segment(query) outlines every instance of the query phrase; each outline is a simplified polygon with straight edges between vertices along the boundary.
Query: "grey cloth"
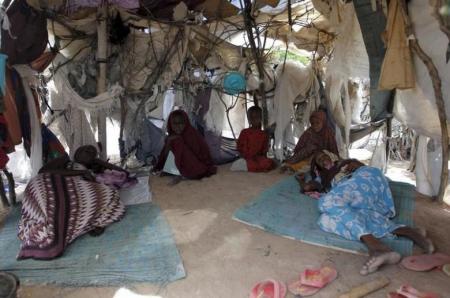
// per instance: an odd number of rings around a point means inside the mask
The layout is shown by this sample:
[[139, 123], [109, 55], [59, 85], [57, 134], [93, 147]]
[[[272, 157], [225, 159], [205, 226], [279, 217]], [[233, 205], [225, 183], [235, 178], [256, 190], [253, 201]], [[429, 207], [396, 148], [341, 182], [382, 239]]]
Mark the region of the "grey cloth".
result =
[[157, 160], [160, 153], [164, 145], [164, 134], [162, 130], [152, 123], [149, 119], [145, 119], [143, 124], [143, 128], [137, 148], [136, 153], [136, 158], [142, 162], [151, 163]]
[[230, 170], [233, 171], [240, 171], [247, 172], [248, 170], [247, 163], [245, 159], [241, 158], [232, 163]]

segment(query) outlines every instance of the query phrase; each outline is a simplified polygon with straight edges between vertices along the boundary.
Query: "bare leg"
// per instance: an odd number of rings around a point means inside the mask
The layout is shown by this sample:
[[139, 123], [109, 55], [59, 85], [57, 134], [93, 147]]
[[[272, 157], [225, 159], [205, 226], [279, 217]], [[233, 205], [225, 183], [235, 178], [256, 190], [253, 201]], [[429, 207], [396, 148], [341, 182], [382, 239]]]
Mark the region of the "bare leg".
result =
[[399, 262], [401, 258], [400, 254], [391, 250], [391, 249], [379, 240], [373, 236], [372, 234], [361, 236], [361, 241], [368, 247], [370, 258], [363, 267], [360, 272], [360, 274], [365, 275], [372, 273], [378, 270], [379, 267], [385, 264], [395, 264]]
[[404, 226], [406, 227], [401, 227], [392, 232], [396, 235], [398, 236], [402, 236], [410, 239], [427, 253], [429, 254], [433, 253], [435, 249], [433, 244], [431, 240], [430, 239], [426, 237], [426, 231], [418, 228], [414, 228], [408, 227]]

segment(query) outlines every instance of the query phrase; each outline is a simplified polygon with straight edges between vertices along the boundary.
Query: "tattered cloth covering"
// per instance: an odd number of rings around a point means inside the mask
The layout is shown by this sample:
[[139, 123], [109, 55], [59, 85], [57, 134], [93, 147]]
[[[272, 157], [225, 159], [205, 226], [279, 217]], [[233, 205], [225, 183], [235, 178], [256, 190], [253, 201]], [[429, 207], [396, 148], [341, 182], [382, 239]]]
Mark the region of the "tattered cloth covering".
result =
[[[127, 90], [136, 91], [145, 87], [150, 90], [156, 82], [167, 86], [171, 84], [181, 70], [182, 65], [187, 52], [187, 42], [181, 37], [180, 30], [161, 25], [159, 29], [151, 27], [152, 33], [145, 33], [135, 29], [131, 29], [131, 33], [127, 38], [121, 58], [122, 82], [123, 86], [126, 86]], [[159, 68], [163, 69], [159, 73]], [[154, 77], [160, 75], [160, 77]]]
[[405, 27], [403, 14], [399, 5], [398, 0], [391, 0], [389, 5], [387, 25], [386, 29], [387, 49], [381, 70], [379, 85], [379, 90], [404, 89], [414, 88], [415, 82], [413, 62], [411, 52], [409, 48], [407, 38], [405, 32]]

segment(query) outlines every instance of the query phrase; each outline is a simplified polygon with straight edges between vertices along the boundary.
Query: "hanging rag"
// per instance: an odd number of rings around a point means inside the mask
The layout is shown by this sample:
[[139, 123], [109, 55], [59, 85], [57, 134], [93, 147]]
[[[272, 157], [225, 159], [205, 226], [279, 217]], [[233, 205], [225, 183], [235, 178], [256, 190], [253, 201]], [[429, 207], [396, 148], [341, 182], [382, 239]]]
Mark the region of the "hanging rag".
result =
[[22, 83], [26, 98], [26, 107], [28, 112], [29, 118], [29, 123], [31, 132], [30, 157], [32, 170], [31, 177], [36, 176], [43, 164], [42, 134], [41, 130], [40, 117], [40, 112], [36, 104], [35, 98], [32, 90], [30, 86], [36, 84], [36, 73], [30, 66], [26, 65], [15, 65], [14, 67], [20, 75], [22, 79]]
[[388, 16], [385, 35], [386, 38], [387, 48], [384, 60], [382, 65], [378, 89], [382, 90], [401, 89], [407, 89], [414, 88], [415, 84], [414, 68], [411, 51], [408, 44], [407, 37], [405, 33], [405, 25], [402, 11], [400, 9], [398, 0], [391, 0], [389, 5]]
[[14, 151], [14, 146], [21, 144], [22, 140], [22, 130], [19, 118], [19, 112], [18, 107], [16, 104], [16, 94], [23, 89], [20, 80], [20, 78], [16, 71], [7, 67], [6, 70], [6, 93], [4, 97], [3, 97], [5, 108], [3, 112], [3, 115], [6, 121], [8, 129], [8, 134], [11, 140], [12, 147], [11, 145], [10, 151]]

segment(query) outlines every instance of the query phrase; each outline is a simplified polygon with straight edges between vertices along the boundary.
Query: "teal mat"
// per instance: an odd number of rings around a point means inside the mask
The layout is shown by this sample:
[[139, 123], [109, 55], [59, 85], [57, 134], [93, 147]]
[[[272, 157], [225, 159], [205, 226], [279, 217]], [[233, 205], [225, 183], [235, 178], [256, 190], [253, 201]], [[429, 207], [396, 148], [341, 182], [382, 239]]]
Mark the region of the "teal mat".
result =
[[[367, 253], [366, 247], [360, 242], [347, 240], [337, 235], [325, 232], [320, 229], [316, 223], [319, 216], [317, 201], [299, 192], [299, 186], [294, 177], [290, 177], [265, 190], [255, 199], [242, 207], [235, 212], [233, 218], [239, 221], [275, 234], [307, 243], [357, 253]], [[409, 184], [398, 182], [390, 182], [391, 189], [394, 197], [396, 208], [398, 214], [394, 220], [396, 222], [412, 226], [412, 215], [414, 207], [414, 201], [415, 187]], [[413, 245], [412, 241], [402, 238], [381, 239], [389, 246], [403, 255], [411, 255]]]
[[25, 260], [17, 261], [16, 256], [18, 252], [20, 243], [17, 237], [17, 224], [20, 214], [20, 209], [16, 208], [9, 214], [4, 226], [0, 231], [0, 270], [12, 272], [18, 276], [22, 284], [52, 284], [64, 286], [117, 286], [140, 282], [148, 282], [164, 284], [185, 277], [185, 273], [181, 258], [177, 249], [169, 226], [159, 208], [152, 203], [128, 206], [124, 217], [122, 221], [109, 225], [103, 234], [97, 237], [85, 235], [76, 240], [68, 247], [62, 257], [48, 261]]

